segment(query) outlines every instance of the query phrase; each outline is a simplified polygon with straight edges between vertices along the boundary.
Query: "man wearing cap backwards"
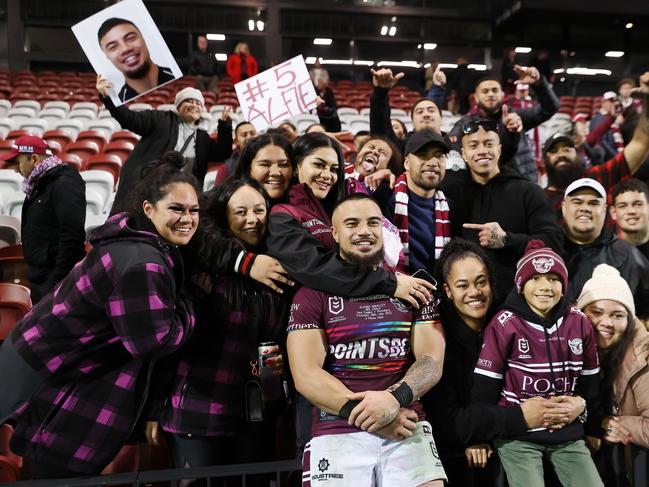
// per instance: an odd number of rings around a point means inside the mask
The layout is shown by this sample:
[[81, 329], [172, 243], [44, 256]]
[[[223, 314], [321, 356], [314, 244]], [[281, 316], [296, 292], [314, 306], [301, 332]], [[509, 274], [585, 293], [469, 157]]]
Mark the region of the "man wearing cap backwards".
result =
[[406, 144], [406, 155], [404, 161], [405, 172], [396, 179], [393, 192], [387, 184], [381, 184], [374, 194], [385, 216], [395, 224], [399, 231], [404, 250], [408, 270], [413, 272], [419, 269], [426, 269], [432, 275], [435, 260], [452, 235], [451, 224], [453, 220], [451, 209], [453, 205], [439, 188], [446, 172], [446, 157], [448, 146], [440, 135], [429, 129], [413, 132]]
[[521, 176], [511, 167], [500, 167], [501, 147], [497, 121], [489, 119], [478, 119], [467, 123], [462, 127], [461, 152], [469, 170], [448, 172], [441, 188], [455, 204], [457, 221], [464, 223], [460, 236], [480, 244], [484, 248], [496, 265], [496, 288], [500, 299], [504, 299], [511, 288], [517, 261], [523, 254], [527, 242], [535, 238], [561, 253], [562, 248], [562, 237], [560, 227], [541, 188]]
[[85, 183], [75, 168], [64, 163], [50, 152], [45, 141], [37, 136], [22, 136], [15, 140], [11, 150], [0, 156], [2, 160], [16, 162], [24, 179], [22, 188], [26, 196], [22, 207], [21, 230], [23, 252], [27, 267], [27, 276], [31, 284], [31, 297], [34, 305], [61, 280], [84, 255], [86, 198], [85, 193]]
[[604, 263], [616, 268], [627, 282], [633, 293], [638, 317], [645, 319], [649, 316], [649, 261], [634, 247], [625, 241], [618, 239], [612, 231], [604, 227], [607, 196], [605, 189], [598, 181], [588, 178], [583, 178], [575, 181], [567, 187], [562, 205], [564, 224], [566, 265], [570, 276], [570, 282], [565, 296], [573, 303], [579, 295], [586, 281], [591, 277], [593, 268], [600, 264]]
[[618, 100], [617, 94], [613, 91], [607, 91], [602, 96], [602, 103], [598, 112], [593, 117], [590, 123], [590, 130], [594, 130], [602, 125], [608, 125], [608, 129], [604, 131], [600, 144], [605, 152], [605, 157], [607, 160], [614, 157], [618, 152], [614, 138], [614, 133], [610, 130], [609, 117], [615, 118], [616, 114], [620, 112], [622, 107]]
[[585, 170], [581, 159], [578, 155], [572, 138], [559, 132], [553, 135], [546, 140], [543, 151], [544, 162], [548, 175], [548, 187], [544, 190], [556, 212], [560, 211], [565, 190], [569, 184], [581, 177], [586, 177], [598, 180], [609, 194], [617, 183], [630, 177], [637, 171], [649, 155], [649, 117], [646, 100], [649, 95], [649, 72], [645, 72], [640, 78], [640, 84], [636, 92], [644, 94], [645, 102], [640, 119], [632, 138], [623, 150], [605, 163]]
[[148, 47], [138, 27], [129, 20], [118, 18], [110, 18], [103, 22], [98, 31], [98, 41], [101, 49], [116, 69], [120, 71], [125, 79], [125, 83], [118, 92], [119, 101], [125, 102], [156, 87], [174, 79], [174, 74], [169, 68], [157, 66], [151, 59]]
[[185, 170], [193, 173], [202, 185], [207, 169], [208, 162], [217, 162], [228, 158], [232, 151], [232, 132], [229, 106], [224, 110], [218, 124], [218, 141], [212, 140], [207, 132], [197, 127], [204, 107], [204, 100], [201, 92], [194, 88], [187, 87], [177, 93], [175, 99], [176, 112], [155, 110], [133, 111], [124, 106], [116, 107], [108, 95], [108, 89], [112, 86], [111, 82], [99, 75], [97, 79], [97, 89], [104, 104], [114, 118], [121, 124], [122, 128], [127, 129], [141, 136], [140, 141], [123, 165], [111, 214], [118, 212], [126, 196], [141, 177], [142, 168], [148, 163], [158, 160], [165, 152], [172, 150], [180, 152], [185, 160]]

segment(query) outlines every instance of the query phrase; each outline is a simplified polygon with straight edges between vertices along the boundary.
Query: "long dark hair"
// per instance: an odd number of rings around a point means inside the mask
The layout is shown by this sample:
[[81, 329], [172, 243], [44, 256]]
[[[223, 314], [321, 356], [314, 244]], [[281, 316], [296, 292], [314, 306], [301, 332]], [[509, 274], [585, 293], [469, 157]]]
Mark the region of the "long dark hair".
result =
[[345, 196], [345, 177], [344, 168], [345, 160], [340, 146], [338, 142], [325, 134], [316, 132], [303, 135], [298, 138], [293, 145], [295, 161], [295, 167], [299, 166], [303, 160], [319, 148], [328, 147], [332, 148], [336, 153], [338, 161], [338, 178], [335, 187], [332, 188], [326, 198], [324, 199], [323, 204], [330, 214], [337, 201]]
[[281, 134], [272, 133], [270, 134], [266, 133], [258, 136], [248, 142], [241, 153], [237, 167], [233, 177], [238, 178], [249, 177], [251, 169], [252, 163], [258, 152], [263, 148], [270, 145], [274, 145], [283, 149], [287, 158], [291, 164], [293, 169], [295, 168], [293, 149], [289, 140]]
[[[441, 290], [441, 284], [446, 283], [453, 264], [458, 261], [471, 257], [476, 259], [484, 265], [487, 271], [487, 276], [492, 294], [492, 306], [496, 299], [495, 272], [495, 266], [484, 250], [480, 246], [473, 242], [460, 238], [454, 238], [445, 245], [439, 257], [436, 261], [435, 270], [435, 278], [439, 284], [437, 293], [439, 298], [444, 302], [451, 304], [445, 292]], [[490, 309], [487, 316], [491, 314]]]
[[128, 194], [121, 209], [129, 214], [138, 228], [152, 229], [153, 225], [144, 213], [143, 204], [145, 200], [154, 205], [168, 194], [169, 186], [176, 183], [185, 183], [190, 185], [196, 190], [197, 196], [201, 194], [200, 186], [196, 178], [189, 172], [182, 171], [184, 162], [181, 154], [175, 151], [168, 151], [159, 160], [148, 164], [142, 171], [142, 178]]
[[[390, 147], [392, 154], [387, 164], [387, 168], [391, 170], [394, 175], [399, 176], [404, 172], [403, 163], [403, 156], [400, 148], [394, 143], [392, 139], [384, 135], [378, 135], [370, 134], [370, 136], [361, 146], [358, 151], [359, 153], [365, 145], [371, 141], [376, 140], [380, 140], [386, 143]], [[403, 124], [399, 119], [393, 119], [398, 121]]]
[[603, 374], [601, 385], [601, 395], [604, 399], [607, 413], [611, 413], [614, 400], [614, 383], [627, 351], [632, 344], [635, 334], [635, 316], [629, 312], [627, 319], [627, 326], [621, 337], [620, 341], [607, 353], [600, 353], [601, 361], [601, 367]]

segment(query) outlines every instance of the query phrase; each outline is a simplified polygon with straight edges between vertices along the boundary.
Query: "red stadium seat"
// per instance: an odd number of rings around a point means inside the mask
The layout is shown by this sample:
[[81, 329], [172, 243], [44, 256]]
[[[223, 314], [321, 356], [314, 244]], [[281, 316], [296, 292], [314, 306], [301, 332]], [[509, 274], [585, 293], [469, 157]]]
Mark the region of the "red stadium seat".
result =
[[22, 458], [12, 452], [9, 445], [13, 432], [13, 428], [8, 424], [0, 425], [0, 483], [7, 483], [20, 481], [22, 464]]
[[123, 141], [127, 141], [133, 143], [135, 146], [139, 141], [138, 137], [133, 133], [127, 130], [120, 130], [113, 133], [111, 137], [110, 142]]
[[91, 157], [86, 161], [85, 170], [103, 170], [111, 173], [115, 177], [113, 178], [116, 184], [122, 167], [122, 160], [119, 155], [112, 153], [101, 153]]
[[134, 143], [124, 140], [119, 140], [111, 142], [104, 147], [104, 154], [115, 154], [119, 156], [123, 164], [134, 148]]
[[51, 140], [55, 140], [59, 142], [63, 150], [64, 150], [67, 145], [72, 142], [72, 138], [70, 136], [68, 132], [61, 130], [47, 130], [43, 135], [44, 140], [49, 143]]
[[77, 154], [63, 153], [58, 156], [62, 161], [75, 167], [77, 171], [81, 171], [83, 167], [83, 159]]
[[8, 141], [13, 141], [18, 138], [27, 135], [32, 135], [32, 132], [27, 130], [12, 130], [6, 135], [8, 136], [4, 139]]
[[104, 146], [107, 142], [106, 138], [102, 132], [97, 130], [86, 130], [82, 131], [77, 135], [76, 142], [87, 140], [94, 141], [98, 145], [100, 153]]
[[29, 288], [20, 284], [6, 283], [0, 283], [0, 340], [4, 340], [11, 331], [16, 323], [31, 309], [32, 305]]
[[100, 151], [99, 145], [95, 141], [89, 140], [78, 140], [66, 146], [66, 152], [69, 154], [75, 154], [79, 155], [84, 162], [90, 157], [99, 153]]
[[63, 152], [63, 148], [60, 142], [57, 140], [51, 139], [53, 140], [46, 141], [48, 146], [54, 155], [58, 156], [59, 154]]

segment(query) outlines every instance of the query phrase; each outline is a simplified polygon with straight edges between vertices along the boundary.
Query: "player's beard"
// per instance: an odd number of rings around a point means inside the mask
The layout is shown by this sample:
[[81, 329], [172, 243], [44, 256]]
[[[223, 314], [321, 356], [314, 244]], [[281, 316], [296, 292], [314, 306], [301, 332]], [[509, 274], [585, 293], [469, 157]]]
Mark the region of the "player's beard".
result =
[[576, 160], [570, 161], [569, 165], [561, 169], [557, 169], [556, 165], [546, 164], [546, 168], [548, 177], [548, 185], [560, 189], [564, 189], [574, 181], [582, 177], [583, 177], [583, 172], [581, 159], [578, 155]]
[[342, 256], [346, 261], [357, 265], [362, 271], [373, 270], [380, 266], [383, 260], [383, 248], [382, 246], [371, 254], [362, 254], [350, 252], [340, 249]]
[[151, 64], [149, 60], [137, 68], [132, 71], [125, 72], [126, 77], [132, 79], [140, 79], [146, 77], [151, 69]]

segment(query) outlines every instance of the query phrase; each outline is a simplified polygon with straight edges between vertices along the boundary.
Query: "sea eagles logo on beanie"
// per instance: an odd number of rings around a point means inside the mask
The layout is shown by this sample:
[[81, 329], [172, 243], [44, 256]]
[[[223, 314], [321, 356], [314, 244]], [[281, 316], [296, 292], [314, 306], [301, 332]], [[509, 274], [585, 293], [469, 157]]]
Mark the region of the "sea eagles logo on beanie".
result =
[[549, 272], [552, 267], [554, 266], [555, 262], [554, 258], [550, 257], [538, 257], [540, 258], [533, 259], [532, 262], [534, 268], [537, 272], [542, 274]]

